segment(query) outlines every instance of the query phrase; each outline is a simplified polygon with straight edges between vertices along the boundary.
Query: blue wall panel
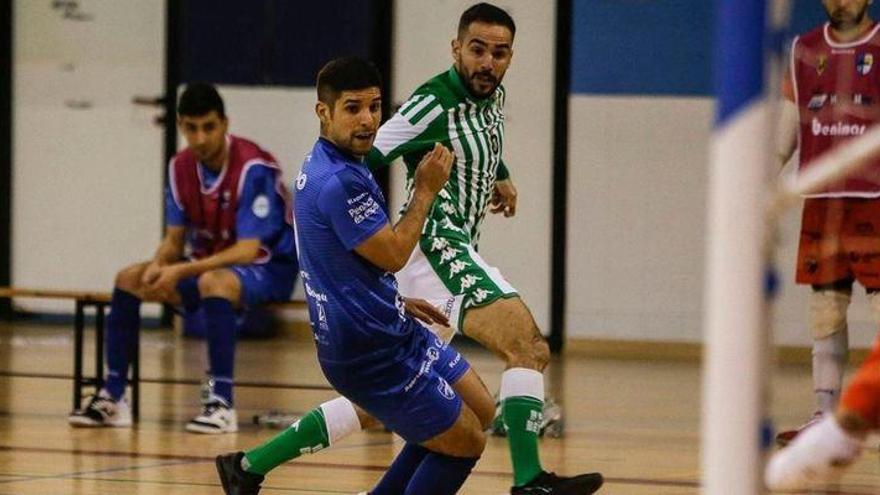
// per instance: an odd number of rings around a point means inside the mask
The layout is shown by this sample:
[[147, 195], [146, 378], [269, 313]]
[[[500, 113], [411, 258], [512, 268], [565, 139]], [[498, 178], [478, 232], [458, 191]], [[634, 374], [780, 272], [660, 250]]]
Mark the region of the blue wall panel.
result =
[[[714, 39], [713, 31], [715, 10], [713, 0], [574, 0], [572, 20], [572, 70], [571, 89], [573, 93], [604, 94], [707, 96], [712, 92], [711, 76]], [[819, 0], [793, 0], [792, 33], [803, 32], [825, 21], [825, 14]]]
[[256, 85], [313, 86], [317, 72], [323, 64], [333, 58], [344, 55], [358, 55], [367, 58], [372, 52], [373, 2], [360, 0], [323, 0], [319, 2], [298, 2], [283, 0], [190, 0], [185, 3], [182, 40], [181, 73], [183, 81], [205, 81], [221, 84]]

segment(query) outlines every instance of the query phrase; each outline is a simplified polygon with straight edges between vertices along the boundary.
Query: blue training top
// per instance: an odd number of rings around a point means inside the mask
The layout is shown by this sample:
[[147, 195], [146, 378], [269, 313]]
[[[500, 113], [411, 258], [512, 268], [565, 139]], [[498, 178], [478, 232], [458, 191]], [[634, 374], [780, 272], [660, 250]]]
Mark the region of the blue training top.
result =
[[387, 208], [382, 192], [368, 169], [362, 162], [343, 152], [328, 140], [321, 138], [307, 157], [295, 182], [294, 216], [301, 273], [307, 296], [311, 324], [317, 343], [318, 357], [324, 365], [357, 363], [389, 358], [408, 352], [413, 339], [407, 337], [419, 326], [405, 313], [394, 276], [369, 262], [357, 254], [354, 249], [389, 223]]

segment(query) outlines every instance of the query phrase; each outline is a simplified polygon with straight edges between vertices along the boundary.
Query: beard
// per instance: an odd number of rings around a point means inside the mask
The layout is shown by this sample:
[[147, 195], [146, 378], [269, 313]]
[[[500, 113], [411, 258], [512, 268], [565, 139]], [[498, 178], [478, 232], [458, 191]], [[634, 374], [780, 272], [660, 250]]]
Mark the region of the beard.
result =
[[848, 12], [843, 8], [839, 8], [833, 11], [829, 11], [827, 12], [830, 24], [836, 30], [844, 30], [852, 28], [859, 25], [864, 19], [866, 15], [868, 7], [867, 3], [860, 11], [853, 15]]
[[[495, 77], [491, 72], [476, 72], [468, 75], [464, 73], [462, 69], [456, 68], [458, 73], [469, 93], [476, 98], [485, 98], [493, 94], [500, 84], [500, 79]], [[489, 86], [488, 90], [483, 90], [487, 85]]]

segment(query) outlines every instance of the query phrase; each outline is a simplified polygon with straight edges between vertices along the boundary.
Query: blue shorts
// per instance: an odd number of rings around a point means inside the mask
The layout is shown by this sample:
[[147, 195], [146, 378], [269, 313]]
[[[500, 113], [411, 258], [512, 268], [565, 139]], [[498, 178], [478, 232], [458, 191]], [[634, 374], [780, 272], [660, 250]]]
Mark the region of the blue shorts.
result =
[[463, 356], [420, 324], [415, 322], [413, 332], [402, 338], [411, 340], [400, 345], [408, 350], [396, 359], [381, 358], [371, 362], [360, 360], [356, 364], [320, 363], [326, 377], [336, 390], [379, 420], [387, 427], [410, 443], [421, 443], [432, 438], [449, 429], [458, 418], [462, 405], [462, 400], [452, 387], [471, 366]]
[[[235, 265], [229, 269], [238, 277], [241, 284], [241, 307], [246, 308], [259, 305], [264, 303], [288, 301], [291, 297], [298, 270], [297, 264], [293, 262], [271, 262], [264, 264]], [[198, 277], [190, 277], [179, 281], [177, 288], [181, 295], [185, 307], [194, 305], [192, 298], [199, 298], [198, 285]]]
[[[254, 307], [264, 303], [289, 301], [292, 293], [298, 269], [295, 263], [272, 262], [265, 264], [237, 265], [230, 268], [240, 281], [242, 289], [241, 296], [241, 308], [236, 313], [236, 334], [257, 337], [271, 335], [271, 313], [267, 310], [253, 310]], [[182, 311], [184, 322], [184, 334], [191, 337], [205, 338], [207, 334], [207, 329], [200, 303], [197, 276], [180, 280], [177, 286], [184, 308], [196, 308], [190, 311]]]

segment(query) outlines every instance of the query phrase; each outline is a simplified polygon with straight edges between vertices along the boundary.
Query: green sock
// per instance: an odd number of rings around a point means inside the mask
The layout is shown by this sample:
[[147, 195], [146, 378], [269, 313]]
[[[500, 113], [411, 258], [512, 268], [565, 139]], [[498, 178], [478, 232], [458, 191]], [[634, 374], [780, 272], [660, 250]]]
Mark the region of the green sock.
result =
[[542, 471], [538, 450], [538, 437], [543, 415], [543, 402], [535, 398], [527, 396], [516, 396], [507, 398], [502, 401], [502, 414], [508, 433], [509, 448], [513, 466], [515, 486], [521, 486], [533, 480]]
[[290, 427], [263, 444], [245, 453], [243, 467], [249, 472], [264, 475], [276, 467], [303, 454], [315, 453], [329, 446], [329, 438], [322, 408], [316, 408], [305, 415]]

